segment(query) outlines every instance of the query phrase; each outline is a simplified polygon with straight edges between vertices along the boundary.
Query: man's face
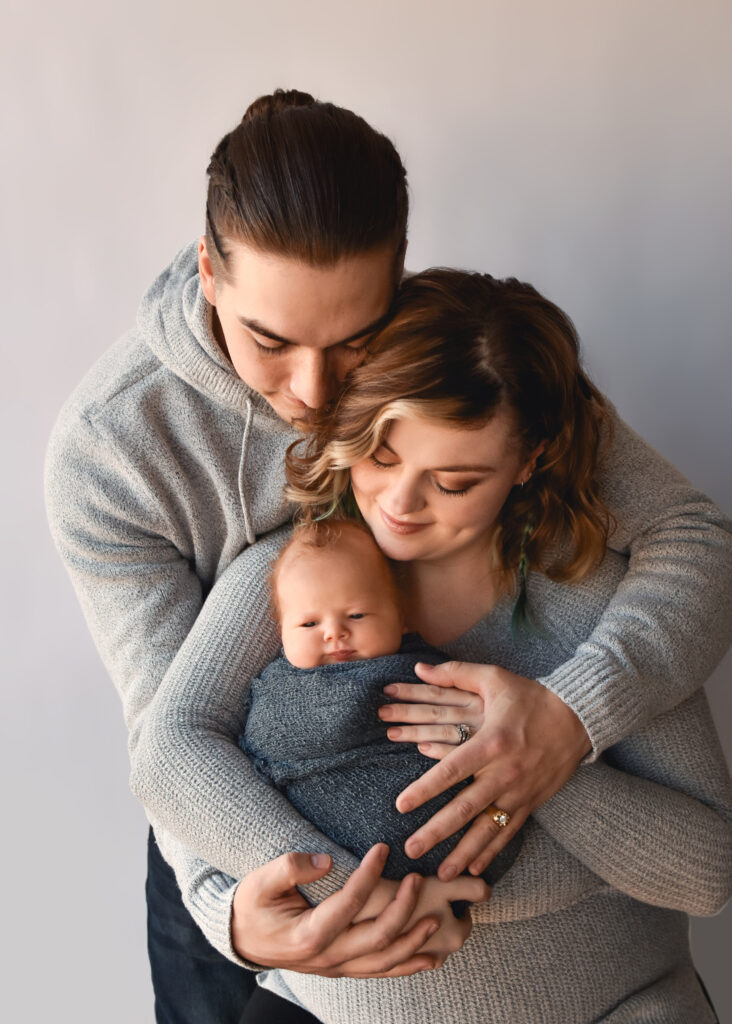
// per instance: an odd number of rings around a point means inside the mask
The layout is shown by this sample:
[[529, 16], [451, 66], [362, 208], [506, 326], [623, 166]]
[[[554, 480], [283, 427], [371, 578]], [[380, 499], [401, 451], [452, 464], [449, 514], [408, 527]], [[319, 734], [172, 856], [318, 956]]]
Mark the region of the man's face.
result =
[[230, 259], [230, 282], [214, 277], [204, 238], [199, 242], [199, 268], [205, 297], [215, 307], [218, 323], [217, 338], [240, 378], [265, 398], [280, 417], [289, 422], [305, 418], [335, 396], [347, 372], [360, 363], [371, 335], [386, 315], [394, 294], [398, 272], [392, 246], [345, 258], [330, 266], [313, 266], [300, 260], [261, 252], [239, 241], [233, 244]]

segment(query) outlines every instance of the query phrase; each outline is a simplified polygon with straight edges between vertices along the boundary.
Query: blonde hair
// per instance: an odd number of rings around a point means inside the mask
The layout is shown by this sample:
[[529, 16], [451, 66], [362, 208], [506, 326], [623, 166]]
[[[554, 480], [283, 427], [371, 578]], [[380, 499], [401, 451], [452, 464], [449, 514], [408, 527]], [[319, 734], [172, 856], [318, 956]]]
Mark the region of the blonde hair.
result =
[[580, 367], [578, 338], [570, 318], [531, 286], [513, 279], [497, 280], [489, 276], [436, 268], [405, 280], [396, 299], [393, 318], [372, 342], [366, 362], [352, 373], [336, 408], [315, 420], [311, 436], [292, 445], [287, 454], [288, 496], [300, 504], [302, 518], [308, 522], [349, 508], [350, 467], [377, 450], [395, 419], [423, 417], [449, 422], [468, 429], [483, 427], [499, 409], [509, 410], [516, 425], [516, 446], [525, 458], [543, 444], [532, 477], [524, 487], [514, 487], [500, 513], [492, 537], [498, 568], [510, 573], [523, 565], [539, 569], [555, 580], [574, 581], [587, 574], [604, 556], [611, 518], [598, 492], [597, 471], [602, 442], [610, 430], [605, 400]]

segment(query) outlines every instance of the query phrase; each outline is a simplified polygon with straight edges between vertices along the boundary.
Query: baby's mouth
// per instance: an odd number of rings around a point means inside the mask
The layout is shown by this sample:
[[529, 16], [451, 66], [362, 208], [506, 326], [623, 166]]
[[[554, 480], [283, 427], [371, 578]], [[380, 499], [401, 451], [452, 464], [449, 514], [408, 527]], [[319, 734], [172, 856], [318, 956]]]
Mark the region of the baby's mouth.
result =
[[354, 650], [347, 649], [349, 650], [340, 650], [330, 653], [327, 657], [333, 662], [345, 662], [353, 659], [356, 653]]

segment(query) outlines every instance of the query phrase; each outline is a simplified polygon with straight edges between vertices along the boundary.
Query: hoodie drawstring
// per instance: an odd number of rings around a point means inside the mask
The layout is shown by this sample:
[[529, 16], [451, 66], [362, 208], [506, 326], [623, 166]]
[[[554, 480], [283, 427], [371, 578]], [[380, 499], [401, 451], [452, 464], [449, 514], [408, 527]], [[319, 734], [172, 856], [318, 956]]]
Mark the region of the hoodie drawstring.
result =
[[247, 413], [244, 427], [238, 477], [239, 496], [244, 518], [245, 531], [248, 545], [254, 544], [256, 539], [252, 526], [245, 491], [245, 469], [250, 435], [253, 418], [253, 410], [251, 401], [247, 399]]

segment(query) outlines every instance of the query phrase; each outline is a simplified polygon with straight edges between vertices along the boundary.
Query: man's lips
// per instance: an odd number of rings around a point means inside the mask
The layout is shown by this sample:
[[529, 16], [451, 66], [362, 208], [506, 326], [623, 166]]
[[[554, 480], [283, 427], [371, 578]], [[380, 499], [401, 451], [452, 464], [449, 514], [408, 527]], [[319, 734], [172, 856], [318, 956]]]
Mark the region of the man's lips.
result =
[[426, 523], [414, 523], [398, 520], [391, 516], [381, 508], [379, 510], [382, 518], [386, 526], [393, 532], [405, 535], [415, 533], [427, 528], [430, 524]]

